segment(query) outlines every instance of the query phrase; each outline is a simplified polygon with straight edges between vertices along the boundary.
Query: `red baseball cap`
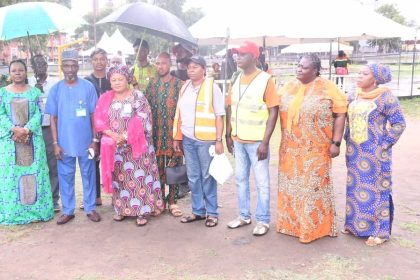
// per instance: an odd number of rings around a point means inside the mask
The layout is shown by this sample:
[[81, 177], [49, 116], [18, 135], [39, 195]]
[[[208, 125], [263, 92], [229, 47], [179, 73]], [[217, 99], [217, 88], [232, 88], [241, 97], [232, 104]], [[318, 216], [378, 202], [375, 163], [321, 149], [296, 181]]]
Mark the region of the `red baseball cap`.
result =
[[258, 58], [260, 53], [259, 51], [259, 47], [254, 43], [249, 41], [246, 41], [240, 45], [239, 48], [234, 48], [231, 50], [235, 53], [242, 54], [248, 53], [252, 54], [255, 58]]

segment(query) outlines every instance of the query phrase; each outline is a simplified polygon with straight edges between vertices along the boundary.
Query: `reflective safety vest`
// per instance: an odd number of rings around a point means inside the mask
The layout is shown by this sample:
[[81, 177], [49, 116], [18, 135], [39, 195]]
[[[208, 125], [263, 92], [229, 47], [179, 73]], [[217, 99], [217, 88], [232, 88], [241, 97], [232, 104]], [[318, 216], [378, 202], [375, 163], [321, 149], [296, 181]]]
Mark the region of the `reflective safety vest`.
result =
[[242, 140], [251, 141], [259, 141], [263, 140], [266, 128], [266, 124], [269, 115], [267, 106], [264, 100], [264, 94], [269, 80], [271, 76], [265, 72], [261, 71], [251, 82], [250, 84], [245, 87], [240, 84], [242, 73], [238, 77], [232, 87], [231, 106], [231, 114], [232, 136], [235, 136]]
[[[204, 80], [200, 87], [198, 95], [196, 102], [195, 111], [195, 118], [194, 135], [196, 139], [204, 141], [216, 141], [216, 117], [214, 113], [213, 102], [213, 78], [209, 78]], [[182, 140], [182, 136], [181, 125], [182, 122], [181, 118], [179, 105], [180, 101], [178, 101], [174, 122], [173, 129], [173, 134], [174, 140]], [[187, 80], [181, 89], [178, 100], [182, 100], [181, 99], [187, 87], [191, 84], [191, 80]]]

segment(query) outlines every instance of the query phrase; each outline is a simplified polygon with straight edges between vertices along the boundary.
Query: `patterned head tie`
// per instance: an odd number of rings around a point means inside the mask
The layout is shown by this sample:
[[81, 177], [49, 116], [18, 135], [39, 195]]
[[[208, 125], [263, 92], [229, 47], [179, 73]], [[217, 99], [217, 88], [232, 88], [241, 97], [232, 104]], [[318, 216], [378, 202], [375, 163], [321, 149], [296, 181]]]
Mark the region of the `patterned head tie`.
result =
[[392, 76], [390, 67], [388, 65], [377, 63], [372, 63], [368, 64], [368, 66], [370, 69], [376, 81], [377, 86], [378, 85], [387, 83], [391, 81], [392, 80]]
[[121, 74], [125, 76], [129, 84], [130, 83], [131, 83], [133, 79], [133, 76], [130, 70], [127, 66], [123, 65], [115, 65], [117, 66], [113, 66], [108, 70], [107, 77], [109, 80], [113, 74]]

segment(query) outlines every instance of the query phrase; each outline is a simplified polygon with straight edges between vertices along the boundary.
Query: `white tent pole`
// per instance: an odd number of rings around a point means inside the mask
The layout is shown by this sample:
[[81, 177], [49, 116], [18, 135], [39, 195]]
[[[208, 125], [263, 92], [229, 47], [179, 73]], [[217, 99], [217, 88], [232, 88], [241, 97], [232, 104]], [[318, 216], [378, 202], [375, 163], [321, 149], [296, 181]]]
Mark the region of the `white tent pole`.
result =
[[329, 60], [329, 80], [331, 80], [332, 72], [332, 48], [333, 40], [330, 40], [330, 45]]
[[402, 48], [402, 41], [400, 37], [399, 46], [399, 51], [398, 68], [398, 74], [397, 85], [399, 89], [400, 81], [400, 76], [401, 64]]
[[410, 97], [414, 96], [413, 95], [413, 90], [414, 78], [415, 62], [416, 50], [417, 36], [417, 32], [419, 28], [416, 28], [415, 31], [414, 43], [413, 52], [412, 69], [411, 82]]
[[224, 76], [224, 82], [223, 91], [223, 95], [226, 96], [227, 88], [227, 76], [228, 58], [228, 51], [229, 45], [230, 31], [229, 26], [226, 30], [226, 37], [225, 54], [225, 59]]

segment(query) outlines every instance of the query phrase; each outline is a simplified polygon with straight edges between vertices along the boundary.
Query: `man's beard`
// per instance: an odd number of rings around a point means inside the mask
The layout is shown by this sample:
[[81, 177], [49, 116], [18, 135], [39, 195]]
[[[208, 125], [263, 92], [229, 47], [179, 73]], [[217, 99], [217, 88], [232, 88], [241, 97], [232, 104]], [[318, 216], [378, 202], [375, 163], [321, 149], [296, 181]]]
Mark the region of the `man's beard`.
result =
[[170, 73], [170, 71], [168, 71], [163, 74], [159, 74], [158, 73], [159, 77], [162, 77], [160, 78], [164, 77]]

